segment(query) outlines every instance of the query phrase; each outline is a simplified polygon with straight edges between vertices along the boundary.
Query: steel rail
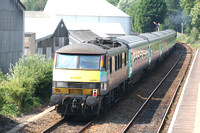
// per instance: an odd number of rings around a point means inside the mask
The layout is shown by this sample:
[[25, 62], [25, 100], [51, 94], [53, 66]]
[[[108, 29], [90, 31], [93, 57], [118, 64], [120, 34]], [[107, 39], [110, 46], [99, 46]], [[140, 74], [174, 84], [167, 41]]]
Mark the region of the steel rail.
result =
[[146, 104], [147, 104], [154, 94], [158, 89], [164, 81], [175, 67], [180, 60], [182, 56], [184, 51], [183, 50], [183, 45], [182, 47], [182, 51], [180, 56], [175, 63], [168, 72], [165, 76], [157, 86], [147, 99], [135, 114], [127, 125], [123, 130], [122, 133], [123, 133], [127, 132], [131, 125], [138, 115], [142, 110]]
[[48, 133], [52, 131], [57, 127], [62, 124], [65, 120], [65, 117], [62, 117], [62, 119], [52, 125], [46, 129], [41, 132], [42, 133]]
[[79, 133], [83, 133], [88, 127], [92, 126], [92, 123], [99, 117], [96, 117], [89, 122], [82, 128], [80, 128], [82, 129], [77, 132]]
[[189, 62], [186, 70], [182, 76], [180, 81], [179, 82], [175, 91], [169, 105], [165, 113], [163, 118], [157, 131], [157, 133], [159, 133], [160, 132], [162, 128], [166, 117], [170, 109], [175, 98], [181, 83], [183, 82], [184, 78], [191, 63], [192, 59], [192, 51], [191, 47], [187, 46], [190, 48], [191, 52], [190, 61]]

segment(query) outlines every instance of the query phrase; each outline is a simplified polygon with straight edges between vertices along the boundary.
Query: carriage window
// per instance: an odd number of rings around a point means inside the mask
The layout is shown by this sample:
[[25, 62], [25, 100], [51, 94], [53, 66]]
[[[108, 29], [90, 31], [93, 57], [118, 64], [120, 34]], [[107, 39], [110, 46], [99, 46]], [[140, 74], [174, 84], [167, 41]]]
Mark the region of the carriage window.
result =
[[122, 54], [120, 54], [120, 68], [122, 68]]
[[112, 59], [112, 71], [116, 70], [115, 69], [115, 64], [116, 64], [115, 60], [115, 56], [113, 56]]
[[120, 55], [118, 55], [118, 69], [120, 69]]
[[110, 73], [112, 73], [112, 57], [110, 57]]
[[124, 64], [126, 67], [127, 57], [127, 53], [125, 51], [125, 55]]
[[115, 56], [115, 71], [119, 70], [118, 69], [118, 56]]

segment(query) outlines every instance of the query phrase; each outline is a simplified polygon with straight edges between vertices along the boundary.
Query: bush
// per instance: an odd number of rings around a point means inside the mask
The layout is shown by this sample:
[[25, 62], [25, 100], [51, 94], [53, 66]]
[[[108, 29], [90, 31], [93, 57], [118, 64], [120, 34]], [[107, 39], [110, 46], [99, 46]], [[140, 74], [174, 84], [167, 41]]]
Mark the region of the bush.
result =
[[0, 82], [0, 115], [9, 116], [9, 117], [18, 115], [19, 113], [19, 108], [10, 95], [9, 88], [8, 90], [5, 86], [6, 82], [5, 80], [2, 82]]
[[195, 27], [194, 26], [191, 32], [191, 36], [193, 40], [193, 42], [197, 41], [199, 37], [199, 32], [197, 28]]
[[6, 81], [6, 76], [4, 76], [2, 71], [1, 70], [0, 68], [0, 85], [5, 79]]
[[6, 85], [5, 85], [8, 89], [10, 93], [10, 94], [17, 105], [22, 109], [30, 109], [31, 106], [35, 106], [38, 105], [43, 102], [50, 97], [51, 93], [52, 79], [52, 72], [53, 64], [51, 58], [47, 61], [45, 60], [45, 56], [35, 55], [28, 55], [27, 57], [23, 57], [18, 60], [20, 61], [16, 63], [15, 66], [11, 66], [9, 72], [8, 80]]

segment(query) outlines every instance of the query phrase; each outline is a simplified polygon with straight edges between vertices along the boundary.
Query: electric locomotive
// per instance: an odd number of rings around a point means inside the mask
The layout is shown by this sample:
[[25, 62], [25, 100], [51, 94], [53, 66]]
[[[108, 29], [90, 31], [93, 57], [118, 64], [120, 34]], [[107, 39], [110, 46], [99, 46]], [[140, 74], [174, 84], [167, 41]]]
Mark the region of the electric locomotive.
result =
[[146, 68], [150, 67], [165, 56], [172, 48], [175, 43], [176, 35], [175, 31], [171, 30], [164, 30], [166, 31], [147, 33], [137, 35], [125, 36], [112, 39], [98, 39], [92, 40], [86, 43], [81, 43], [68, 45], [63, 47], [56, 51], [54, 59], [52, 95], [50, 101], [52, 105], [56, 105], [56, 109], [58, 113], [64, 116], [75, 115], [98, 115], [100, 111], [105, 112], [108, 108], [110, 104], [117, 101], [127, 90], [126, 84], [127, 85], [129, 80], [137, 81]]

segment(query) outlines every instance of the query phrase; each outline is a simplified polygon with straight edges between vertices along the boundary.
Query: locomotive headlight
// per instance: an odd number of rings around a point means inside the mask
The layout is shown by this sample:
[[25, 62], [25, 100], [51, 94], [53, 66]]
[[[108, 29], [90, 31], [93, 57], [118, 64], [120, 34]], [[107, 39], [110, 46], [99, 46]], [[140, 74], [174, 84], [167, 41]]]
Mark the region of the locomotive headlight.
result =
[[53, 87], [57, 87], [57, 82], [53, 81]]
[[107, 90], [107, 83], [101, 83], [101, 90]]
[[53, 86], [56, 87], [64, 88], [68, 88], [68, 82], [53, 82]]
[[104, 83], [104, 89], [107, 90], [107, 83]]
[[87, 84], [83, 84], [83, 88], [85, 88], [96, 89], [96, 84], [94, 83], [85, 83]]
[[107, 93], [107, 83], [101, 83], [100, 94], [103, 95]]

